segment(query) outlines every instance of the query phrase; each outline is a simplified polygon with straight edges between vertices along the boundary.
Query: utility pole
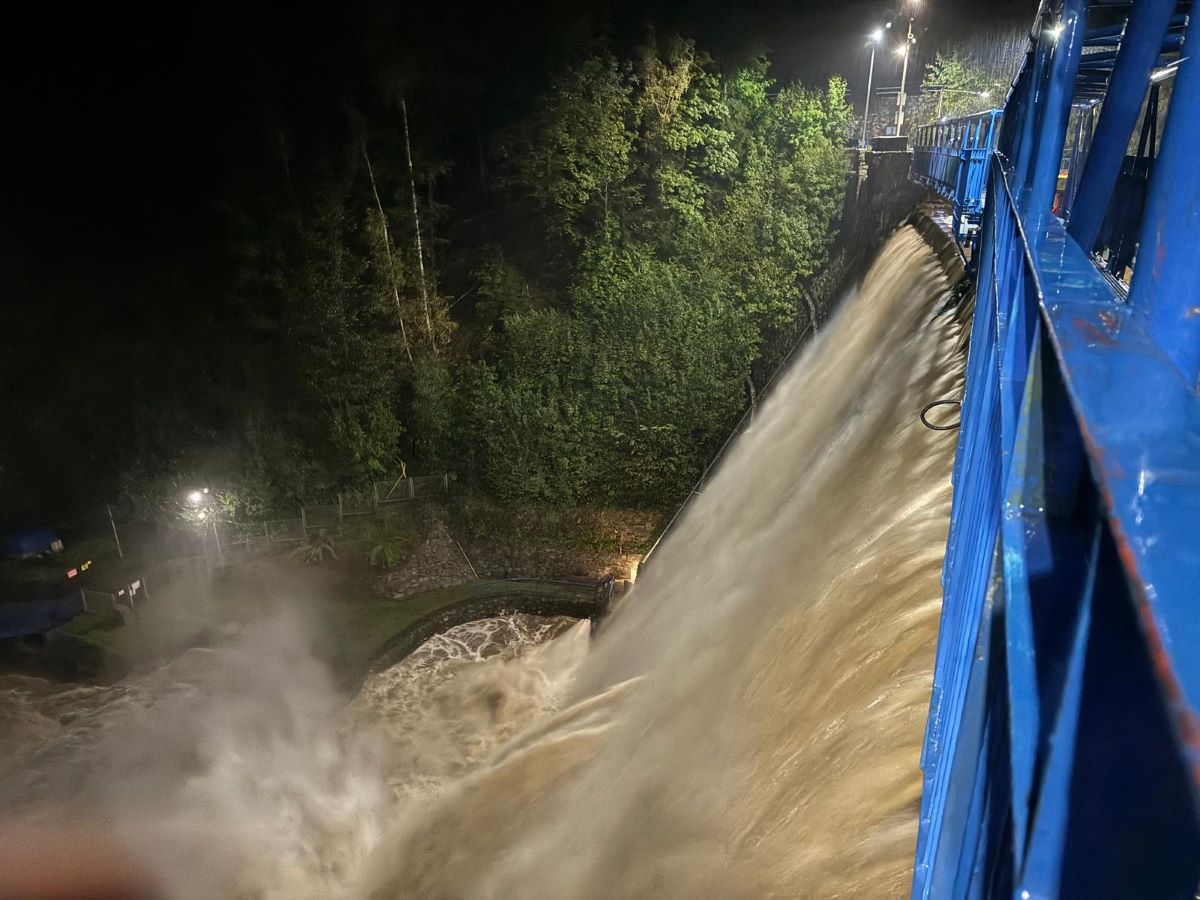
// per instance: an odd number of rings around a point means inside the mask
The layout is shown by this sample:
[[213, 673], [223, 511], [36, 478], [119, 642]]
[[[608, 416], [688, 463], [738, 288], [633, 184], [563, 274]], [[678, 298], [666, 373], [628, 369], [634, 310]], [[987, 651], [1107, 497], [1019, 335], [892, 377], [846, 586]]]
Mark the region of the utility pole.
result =
[[111, 505], [106, 504], [106, 509], [112, 530], [118, 553], [120, 559], [124, 558], [123, 550], [121, 544], [116, 524], [111, 509]]
[[900, 92], [898, 100], [896, 129], [897, 135], [901, 134], [905, 119], [906, 93], [906, 83], [911, 47], [914, 42], [913, 29], [913, 15], [910, 9], [908, 17], [908, 27], [906, 39], [903, 49], [903, 62]]

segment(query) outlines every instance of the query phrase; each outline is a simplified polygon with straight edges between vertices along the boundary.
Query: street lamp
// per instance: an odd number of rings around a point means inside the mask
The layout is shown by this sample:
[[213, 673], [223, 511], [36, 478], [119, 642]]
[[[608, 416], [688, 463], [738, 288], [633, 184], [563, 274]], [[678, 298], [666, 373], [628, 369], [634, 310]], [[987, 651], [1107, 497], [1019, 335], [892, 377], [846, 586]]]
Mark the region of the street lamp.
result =
[[193, 509], [185, 513], [185, 518], [195, 523], [203, 546], [207, 565], [208, 556], [207, 535], [209, 528], [211, 529], [220, 565], [224, 564], [223, 548], [218, 530], [218, 516], [209, 514], [214, 511], [211, 507], [210, 489], [205, 487], [191, 489], [186, 496], [188, 503]]
[[906, 102], [906, 82], [911, 46], [915, 41], [913, 30], [913, 23], [916, 9], [920, 6], [919, 0], [911, 0], [908, 4], [908, 25], [907, 34], [904, 45], [898, 52], [903, 55], [903, 64], [900, 91], [897, 108], [896, 133], [901, 134], [904, 123], [904, 117]]
[[[883, 40], [883, 29], [877, 27], [868, 37], [868, 43], [871, 48], [870, 64], [862, 128], [861, 147], [866, 147], [868, 118], [873, 79], [873, 72], [876, 48]], [[890, 28], [890, 21], [886, 27]]]

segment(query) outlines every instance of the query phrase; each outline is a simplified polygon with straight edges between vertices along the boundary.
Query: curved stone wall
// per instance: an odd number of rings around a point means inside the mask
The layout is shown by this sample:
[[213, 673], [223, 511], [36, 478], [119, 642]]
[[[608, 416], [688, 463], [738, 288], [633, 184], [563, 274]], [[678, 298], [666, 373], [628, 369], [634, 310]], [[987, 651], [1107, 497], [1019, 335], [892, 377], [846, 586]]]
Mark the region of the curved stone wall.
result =
[[593, 587], [583, 583], [536, 581], [541, 586], [560, 584], [563, 589], [563, 597], [549, 597], [520, 590], [522, 582], [514, 582], [512, 593], [469, 599], [447, 605], [411, 623], [380, 647], [372, 657], [365, 674], [384, 670], [398, 663], [431, 638], [452, 628], [477, 620], [512, 614], [525, 614], [545, 616], [563, 616], [580, 619], [589, 618], [596, 626], [610, 611], [615, 583], [610, 579]]

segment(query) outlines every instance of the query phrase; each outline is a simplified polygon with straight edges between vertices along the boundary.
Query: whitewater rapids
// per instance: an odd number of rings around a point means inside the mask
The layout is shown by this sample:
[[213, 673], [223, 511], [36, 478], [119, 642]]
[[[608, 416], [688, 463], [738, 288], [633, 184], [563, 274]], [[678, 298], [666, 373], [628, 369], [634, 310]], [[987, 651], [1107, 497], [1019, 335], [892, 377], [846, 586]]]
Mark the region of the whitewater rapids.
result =
[[950, 287], [932, 252], [912, 228], [891, 237], [861, 286], [779, 384], [593, 643], [586, 625], [519, 617], [470, 626], [434, 640], [397, 667], [370, 677], [348, 705], [293, 630], [272, 622], [214, 650], [191, 651], [157, 672], [110, 687], [55, 691], [31, 681], [3, 685], [0, 805], [44, 821], [69, 810], [105, 822], [171, 897], [640, 898], [884, 897], [908, 893], [920, 792], [919, 754], [930, 689], [940, 602], [939, 577], [949, 515], [954, 433], [926, 430], [917, 415], [929, 401], [962, 396], [961, 327], [953, 311], [943, 311]]

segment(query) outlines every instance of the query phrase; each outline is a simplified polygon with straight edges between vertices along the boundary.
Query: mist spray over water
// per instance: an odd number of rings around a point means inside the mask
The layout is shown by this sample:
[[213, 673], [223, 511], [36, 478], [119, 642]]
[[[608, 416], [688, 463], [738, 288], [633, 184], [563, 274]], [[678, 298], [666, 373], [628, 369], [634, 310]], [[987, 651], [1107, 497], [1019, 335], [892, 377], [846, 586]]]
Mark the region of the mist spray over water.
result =
[[[513, 620], [438, 639], [392, 670], [374, 675], [348, 706], [286, 628], [275, 624], [214, 651], [191, 651], [150, 677], [116, 686], [53, 736], [33, 728], [45, 745], [0, 780], [0, 803], [32, 778], [70, 770], [94, 809], [102, 809], [174, 896], [503, 898], [899, 896], [908, 890], [920, 788], [918, 757], [931, 679], [940, 595], [939, 574], [948, 522], [953, 436], [922, 428], [917, 413], [930, 400], [960, 396], [960, 328], [952, 314], [938, 313], [949, 287], [930, 249], [907, 227], [891, 238], [861, 287], [787, 375], [659, 551], [633, 591], [589, 649], [586, 627]], [[116, 749], [156, 747], [142, 752], [143, 770], [112, 759]], [[27, 689], [19, 719], [37, 722], [38, 699]], [[66, 764], [70, 746], [88, 746], [90, 765]], [[81, 730], [105, 735], [89, 743], [70, 736]]]

